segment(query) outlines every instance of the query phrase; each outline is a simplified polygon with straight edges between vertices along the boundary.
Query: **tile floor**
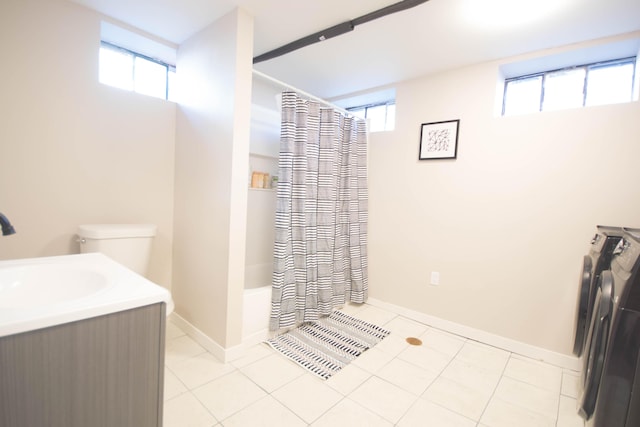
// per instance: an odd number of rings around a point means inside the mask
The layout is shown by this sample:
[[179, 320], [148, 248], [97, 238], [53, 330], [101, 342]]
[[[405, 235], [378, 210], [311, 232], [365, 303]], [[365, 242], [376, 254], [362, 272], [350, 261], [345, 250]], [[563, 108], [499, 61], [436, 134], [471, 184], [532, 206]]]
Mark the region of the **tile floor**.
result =
[[[575, 413], [578, 373], [540, 362], [438, 330], [367, 304], [360, 306], [347, 306], [344, 311], [359, 318], [383, 326], [392, 334], [325, 382], [263, 344], [252, 347], [246, 356], [230, 363], [222, 363], [171, 323], [167, 324], [164, 419], [164, 427], [263, 426], [293, 427], [298, 426], [342, 426], [523, 427], [533, 426], [582, 427], [584, 422]], [[404, 341], [409, 335], [423, 340], [423, 346], [411, 346]]]

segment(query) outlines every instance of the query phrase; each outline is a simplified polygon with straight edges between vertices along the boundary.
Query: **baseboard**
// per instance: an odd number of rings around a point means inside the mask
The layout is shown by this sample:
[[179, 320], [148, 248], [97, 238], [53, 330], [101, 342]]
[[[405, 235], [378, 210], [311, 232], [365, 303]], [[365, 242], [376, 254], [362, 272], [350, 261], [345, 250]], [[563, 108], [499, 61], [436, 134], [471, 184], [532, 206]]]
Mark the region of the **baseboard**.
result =
[[[418, 322], [458, 335], [518, 354], [564, 368], [580, 372], [582, 368], [579, 358], [559, 353], [477, 329], [382, 301], [374, 298], [369, 298], [367, 304], [384, 309]], [[241, 344], [228, 348], [223, 347], [176, 313], [172, 312], [169, 317], [180, 329], [220, 360], [225, 363], [235, 360], [244, 356], [248, 348], [269, 338], [269, 329], [257, 332], [243, 339]]]
[[179, 328], [195, 341], [223, 362], [227, 360], [225, 360], [226, 351], [224, 347], [220, 346], [219, 344], [193, 325], [176, 313], [174, 311], [170, 316], [170, 320], [174, 322]]
[[221, 361], [225, 363], [238, 359], [244, 356], [248, 348], [265, 340], [268, 338], [268, 330], [256, 333], [249, 337], [243, 339], [242, 343], [233, 347], [225, 348], [212, 339], [203, 332], [173, 311], [168, 318], [174, 323], [191, 338]]
[[242, 338], [242, 346], [249, 347], [258, 344], [267, 340], [271, 337], [268, 328], [265, 328], [262, 330], [254, 333], [248, 336]]
[[174, 311], [169, 317], [172, 322], [173, 322], [184, 332], [191, 338], [221, 361], [225, 362], [225, 349], [193, 325], [176, 313]]
[[576, 371], [580, 371], [582, 367], [579, 358], [559, 353], [487, 332], [412, 310], [399, 306], [381, 301], [374, 298], [368, 298], [367, 303], [373, 306], [387, 310], [403, 316], [415, 321], [458, 335], [496, 347], [537, 360], [540, 360], [556, 366]]

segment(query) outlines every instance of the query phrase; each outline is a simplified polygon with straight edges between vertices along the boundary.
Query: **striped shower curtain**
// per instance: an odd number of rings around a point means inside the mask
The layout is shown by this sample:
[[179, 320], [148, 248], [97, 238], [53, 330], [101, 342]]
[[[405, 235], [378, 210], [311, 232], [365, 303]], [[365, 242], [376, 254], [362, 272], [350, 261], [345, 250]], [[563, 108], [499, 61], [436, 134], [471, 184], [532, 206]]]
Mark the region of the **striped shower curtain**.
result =
[[367, 256], [367, 219], [368, 215], [367, 168], [367, 137], [365, 120], [350, 117], [316, 102], [303, 99], [294, 92], [284, 92], [282, 96], [282, 114], [275, 232], [273, 285], [270, 329], [274, 331], [317, 319], [349, 301], [361, 303], [366, 301], [368, 294]]

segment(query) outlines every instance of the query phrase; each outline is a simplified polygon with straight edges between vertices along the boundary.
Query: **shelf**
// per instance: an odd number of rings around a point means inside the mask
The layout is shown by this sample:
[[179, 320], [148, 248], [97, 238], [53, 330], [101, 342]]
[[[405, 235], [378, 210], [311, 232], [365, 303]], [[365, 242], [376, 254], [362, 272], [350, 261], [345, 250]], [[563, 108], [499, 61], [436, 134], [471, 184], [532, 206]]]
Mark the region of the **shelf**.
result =
[[249, 190], [256, 191], [263, 191], [274, 192], [277, 190], [274, 188], [263, 188], [249, 187]]
[[254, 152], [250, 152], [249, 155], [251, 157], [255, 157], [273, 160], [278, 160], [278, 156], [276, 155], [266, 154]]

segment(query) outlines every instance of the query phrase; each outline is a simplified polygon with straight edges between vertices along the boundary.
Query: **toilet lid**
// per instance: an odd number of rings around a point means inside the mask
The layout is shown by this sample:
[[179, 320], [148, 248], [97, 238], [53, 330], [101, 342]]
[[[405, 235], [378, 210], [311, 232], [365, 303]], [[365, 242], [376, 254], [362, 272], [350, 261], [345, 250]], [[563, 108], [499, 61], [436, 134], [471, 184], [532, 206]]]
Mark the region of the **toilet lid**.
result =
[[78, 228], [78, 235], [85, 238], [96, 239], [122, 238], [143, 237], [151, 237], [155, 236], [157, 230], [157, 226], [153, 224], [90, 224], [88, 225], [80, 225]]

